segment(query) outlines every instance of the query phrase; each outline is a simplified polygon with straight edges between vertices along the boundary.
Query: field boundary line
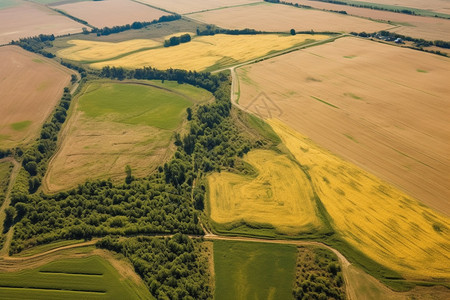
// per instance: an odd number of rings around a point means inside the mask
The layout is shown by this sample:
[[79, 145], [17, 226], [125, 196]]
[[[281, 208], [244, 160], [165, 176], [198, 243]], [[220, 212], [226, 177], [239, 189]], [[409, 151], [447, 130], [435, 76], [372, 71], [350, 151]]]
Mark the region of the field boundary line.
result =
[[[3, 233], [4, 228], [5, 210], [10, 205], [11, 201], [11, 191], [21, 167], [20, 163], [16, 161], [13, 157], [8, 157], [0, 160], [0, 162], [10, 162], [13, 164], [13, 168], [11, 172], [8, 184], [8, 187], [6, 192], [4, 201], [0, 209], [0, 227]], [[12, 238], [13, 230], [12, 226], [6, 234], [5, 233], [6, 238], [2, 249], [0, 249], [0, 257], [8, 255], [9, 247]]]

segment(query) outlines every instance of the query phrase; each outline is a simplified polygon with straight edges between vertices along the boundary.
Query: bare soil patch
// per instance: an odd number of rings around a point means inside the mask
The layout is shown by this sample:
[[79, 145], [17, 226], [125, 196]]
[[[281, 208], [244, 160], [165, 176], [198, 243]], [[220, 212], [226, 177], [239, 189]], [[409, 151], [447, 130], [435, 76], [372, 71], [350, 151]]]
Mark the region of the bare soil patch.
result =
[[189, 17], [199, 21], [220, 26], [225, 28], [234, 29], [250, 28], [256, 30], [271, 31], [278, 32], [282, 31], [286, 32], [293, 28], [298, 31], [307, 31], [311, 30], [318, 31], [348, 32], [355, 31], [361, 31], [372, 32], [385, 29], [392, 27], [391, 25], [376, 22], [360, 18], [339, 14], [307, 9], [302, 9], [290, 6], [273, 4], [265, 2], [257, 5], [235, 7], [210, 11], [189, 15]]
[[0, 104], [2, 108], [0, 111], [0, 142], [3, 148], [13, 147], [31, 140], [37, 135], [44, 121], [52, 111], [62, 94], [64, 87], [68, 85], [72, 71], [65, 68], [53, 61], [32, 53], [26, 51], [16, 46], [0, 47], [0, 87]]
[[[446, 214], [450, 215], [450, 145], [450, 129], [448, 117], [450, 113], [449, 93], [450, 59], [439, 56], [355, 38], [343, 38], [331, 43], [298, 51], [239, 69], [241, 99], [239, 104], [265, 117], [277, 117], [322, 146], [399, 187], [412, 196]], [[254, 101], [261, 101], [270, 105], [264, 106]]]
[[117, 25], [122, 25], [131, 24], [136, 21], [152, 21], [159, 18], [164, 15], [169, 15], [166, 12], [128, 0], [106, 0], [102, 1], [86, 1], [55, 6], [53, 7], [62, 10], [76, 17], [88, 22], [90, 25], [101, 28], [104, 27], [111, 27]]
[[21, 38], [35, 36], [41, 34], [53, 34], [57, 36], [81, 32], [83, 25], [63, 16], [60, 14], [44, 6], [29, 2], [22, 2], [18, 5], [0, 10], [0, 44], [6, 44], [12, 41]]

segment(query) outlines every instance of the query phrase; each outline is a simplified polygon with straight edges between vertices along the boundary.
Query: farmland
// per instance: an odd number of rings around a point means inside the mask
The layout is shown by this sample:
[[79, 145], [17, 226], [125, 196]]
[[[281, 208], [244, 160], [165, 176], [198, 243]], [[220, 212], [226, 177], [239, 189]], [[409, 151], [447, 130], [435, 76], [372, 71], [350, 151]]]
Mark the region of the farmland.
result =
[[221, 223], [244, 222], [250, 224], [269, 224], [275, 227], [278, 232], [289, 234], [297, 234], [301, 232], [313, 232], [322, 226], [319, 218], [318, 218], [312, 191], [308, 179], [299, 166], [287, 157], [268, 150], [256, 150], [249, 153], [244, 160], [255, 168], [255, 175], [251, 176], [240, 175], [227, 172], [215, 173], [209, 176], [210, 216], [214, 222]]
[[130, 0], [109, 0], [107, 1], [85, 1], [52, 6], [55, 8], [64, 11], [69, 14], [87, 22], [91, 25], [99, 28], [130, 24], [136, 21], [145, 21], [149, 22], [168, 14], [160, 10], [149, 7]]
[[62, 94], [63, 88], [69, 84], [71, 71], [48, 59], [28, 52], [16, 46], [6, 46], [0, 48], [0, 55], [5, 58], [0, 61], [0, 89], [2, 93], [0, 100], [3, 109], [0, 112], [0, 138], [1, 148], [14, 147], [20, 144], [26, 143], [37, 136], [44, 121], [51, 112]]
[[[318, 9], [333, 10], [338, 11], [345, 10], [350, 15], [358, 16], [375, 20], [389, 21], [401, 25], [389, 30], [391, 31], [408, 36], [430, 40], [450, 40], [450, 20], [440, 18], [416, 16], [412, 15], [403, 14], [387, 11], [376, 10], [365, 8], [346, 6], [323, 2], [298, 0], [291, 2], [310, 6]], [[426, 2], [420, 1], [423, 3], [428, 3], [428, 1]]]
[[[450, 8], [448, 4], [448, 1], [444, 0], [430, 0], [426, 1], [416, 0], [396, 0], [394, 5], [391, 0], [358, 0], [358, 2], [365, 2], [386, 5], [415, 8], [420, 9], [443, 13], [450, 14]], [[352, 1], [347, 1], [350, 2]]]
[[26, 269], [19, 272], [0, 273], [0, 297], [4, 299], [22, 299], [26, 298], [31, 299], [103, 299], [141, 299], [139, 294], [146, 290], [129, 279], [124, 279], [112, 265], [106, 260], [99, 256], [89, 256], [89, 257], [58, 260], [49, 263], [34, 269]]
[[71, 33], [82, 32], [82, 25], [55, 12], [46, 7], [45, 7], [28, 2], [20, 2], [20, 4], [2, 9], [0, 9], [0, 44], [6, 44], [14, 40], [21, 38], [33, 36], [40, 34], [46, 34], [63, 35]]
[[257, 5], [229, 8], [193, 14], [188, 16], [195, 20], [216, 25], [221, 27], [233, 29], [250, 28], [258, 30], [279, 32], [282, 31], [286, 32], [293, 28], [298, 31], [308, 31], [313, 30], [319, 32], [325, 31], [342, 32], [361, 31], [372, 32], [385, 29], [392, 27], [392, 25], [380, 23], [359, 18], [315, 10], [302, 9], [289, 6], [272, 4], [265, 2]]
[[217, 300], [224, 299], [287, 299], [292, 298], [292, 292], [295, 272], [296, 252], [296, 246], [245, 242], [223, 241], [214, 241], [214, 266], [216, 278], [216, 284], [215, 297]]
[[71, 187], [88, 179], [102, 178], [125, 179], [125, 166], [130, 165], [135, 176], [142, 176], [147, 175], [171, 155], [172, 151], [171, 143], [174, 130], [178, 130], [183, 121], [186, 108], [197, 102], [208, 100], [211, 96], [208, 92], [186, 85], [179, 85], [169, 82], [164, 84], [148, 82], [123, 83], [105, 82], [93, 82], [88, 85], [80, 97], [76, 106], [64, 131], [60, 149], [51, 163], [46, 178], [46, 185], [49, 190], [54, 191]]
[[[108, 65], [117, 66], [121, 66], [127, 68], [137, 68], [145, 66], [152, 66], [160, 69], [177, 68], [200, 71], [217, 69], [248, 60], [255, 59], [268, 54], [274, 51], [279, 51], [303, 44], [311, 43], [315, 40], [321, 40], [329, 37], [324, 35], [275, 35], [271, 34], [265, 35], [233, 35], [217, 34], [213, 36], [203, 36], [195, 37], [191, 42], [179, 45], [174, 47], [146, 50], [128, 55], [123, 55], [123, 57], [91, 64], [92, 68], [101, 68]], [[70, 55], [74, 59], [77, 53], [70, 54], [70, 47], [63, 53], [58, 51], [58, 55]], [[86, 50], [88, 54], [91, 50]]]
[[[449, 181], [450, 167], [447, 142], [450, 138], [448, 123], [448, 100], [449, 87], [445, 83], [450, 74], [450, 59], [433, 55], [354, 38], [343, 38], [330, 43], [299, 51], [238, 69], [241, 97], [238, 104], [256, 113], [258, 106], [252, 102], [261, 92], [265, 92], [267, 96], [281, 111], [280, 119], [318, 144], [401, 188], [409, 194], [446, 214], [450, 213], [449, 202], [444, 200], [450, 197]], [[268, 116], [259, 110], [263, 117]]]
[[144, 3], [173, 12], [180, 14], [184, 14], [189, 13], [200, 11], [218, 9], [224, 7], [236, 6], [260, 2], [260, 0], [210, 0], [206, 2], [202, 0], [187, 1], [179, 0], [166, 1], [164, 0], [138, 0], [139, 2]]
[[279, 121], [272, 119], [269, 123], [300, 164], [307, 167], [314, 186], [334, 225], [335, 229], [342, 238], [374, 260], [385, 266], [394, 270], [411, 279], [449, 279], [449, 267], [450, 263], [448, 255], [450, 230], [450, 223], [448, 218], [439, 214], [385, 182], [372, 175], [320, 148], [309, 139], [301, 135]]

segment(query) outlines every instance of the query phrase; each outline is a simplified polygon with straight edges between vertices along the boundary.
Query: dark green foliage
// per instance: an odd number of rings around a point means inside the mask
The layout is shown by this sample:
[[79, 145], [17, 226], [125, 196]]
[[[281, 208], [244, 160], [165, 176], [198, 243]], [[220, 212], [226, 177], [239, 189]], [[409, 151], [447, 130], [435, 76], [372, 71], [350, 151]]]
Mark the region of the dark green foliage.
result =
[[[177, 150], [172, 160], [160, 167], [158, 172], [145, 179], [133, 179], [130, 168], [126, 170], [128, 179], [126, 183], [116, 185], [109, 181], [88, 182], [73, 190], [52, 195], [45, 195], [41, 193], [29, 194], [27, 188], [32, 192], [36, 190], [45, 171], [48, 158], [55, 148], [58, 131], [61, 125], [56, 117], [44, 125], [41, 136], [36, 145], [27, 150], [23, 156], [23, 165], [27, 166], [31, 162], [36, 162], [37, 176], [33, 175], [31, 166], [19, 174], [12, 195], [12, 204], [21, 212], [16, 221], [14, 236], [10, 252], [16, 253], [27, 247], [60, 239], [88, 239], [95, 236], [147, 234], [154, 233], [180, 233], [203, 234], [195, 208], [203, 209], [204, 187], [196, 187], [194, 183], [206, 172], [218, 170], [235, 165], [234, 160], [237, 160], [250, 150], [251, 145], [241, 134], [231, 119], [230, 82], [228, 76], [174, 70], [160, 71], [155, 69], [147, 68], [133, 71], [119, 70], [124, 76], [163, 77], [181, 82], [194, 82], [201, 86], [209, 88], [214, 94], [216, 101], [198, 107], [192, 114], [189, 131], [185, 136], [176, 138]], [[117, 68], [104, 68], [102, 74], [117, 75]]]
[[320, 248], [314, 248], [300, 247], [297, 262], [297, 271], [293, 294], [295, 299], [345, 299], [345, 290], [342, 272], [338, 259], [334, 253], [326, 249]]
[[4, 229], [4, 233], [6, 233], [9, 229], [10, 227], [13, 223], [14, 219], [16, 216], [16, 209], [13, 207], [10, 206], [5, 209]]
[[196, 248], [196, 243], [186, 235], [176, 234], [171, 238], [145, 237], [130, 238], [125, 240], [113, 239], [115, 238], [107, 237], [97, 243], [97, 247], [114, 251], [125, 255], [132, 263], [136, 271], [144, 280], [150, 290], [151, 294], [158, 299], [212, 299], [212, 291], [209, 285], [208, 264], [202, 263], [199, 252]]
[[76, 22], [81, 23], [81, 24], [90, 26], [87, 21], [80, 19], [76, 17], [65, 12], [65, 11], [54, 8], [51, 8], [55, 11], [75, 21]]
[[52, 47], [52, 41], [54, 41], [55, 37], [52, 33], [52, 35], [47, 35], [41, 34], [38, 36], [32, 37], [19, 39], [18, 41], [12, 41], [11, 44], [13, 45], [17, 45], [28, 51], [41, 54], [42, 55], [46, 57], [51, 58], [55, 57], [55, 55], [44, 50], [43, 49], [47, 47]]
[[262, 34], [266, 32], [261, 31], [257, 31], [253, 29], [248, 29], [248, 28], [240, 30], [236, 29], [231, 30], [229, 29], [217, 28], [216, 26], [212, 25], [207, 25], [205, 29], [201, 31], [198, 27], [196, 32], [198, 36], [206, 36], [218, 34], [240, 35], [249, 35]]
[[290, 32], [291, 35], [296, 35], [296, 33], [295, 29], [291, 29]]
[[0, 150], [0, 159], [4, 158], [5, 157], [11, 156], [12, 152], [10, 149], [5, 149], [7, 150], [1, 149]]
[[180, 36], [174, 36], [169, 39], [170, 40], [165, 40], [164, 45], [164, 47], [176, 46], [182, 43], [186, 43], [192, 40], [190, 34], [184, 34]]

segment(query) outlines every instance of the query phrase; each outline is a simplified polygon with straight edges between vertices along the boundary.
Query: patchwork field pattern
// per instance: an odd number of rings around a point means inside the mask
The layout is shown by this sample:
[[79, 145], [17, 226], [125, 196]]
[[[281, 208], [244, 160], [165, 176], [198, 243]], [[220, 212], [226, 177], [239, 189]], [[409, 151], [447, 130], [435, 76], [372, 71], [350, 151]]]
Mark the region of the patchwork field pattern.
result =
[[257, 175], [253, 176], [239, 175], [227, 172], [215, 173], [208, 177], [210, 202], [210, 216], [216, 223], [230, 223], [243, 221], [249, 224], [271, 224], [280, 232], [286, 234], [297, 234], [303, 232], [310, 232], [321, 228], [321, 222], [317, 215], [313, 194], [309, 181], [299, 166], [292, 161], [286, 156], [267, 150], [253, 150], [243, 159], [257, 170]]
[[268, 117], [267, 111], [257, 110], [259, 103], [253, 103], [262, 91], [281, 112], [273, 115], [322, 146], [399, 187], [420, 200], [446, 214], [450, 214], [450, 160], [448, 144], [450, 137], [448, 96], [450, 92], [450, 86], [446, 84], [450, 75], [450, 59], [430, 54], [355, 38], [342, 38], [334, 42], [298, 51], [238, 69], [241, 97], [238, 103], [243, 107]]
[[44, 121], [52, 111], [62, 94], [64, 87], [69, 84], [71, 71], [63, 67], [57, 63], [38, 55], [26, 51], [16, 46], [0, 47], [0, 55], [3, 59], [0, 62], [0, 88], [1, 92], [0, 103], [2, 107], [0, 111], [0, 140], [1, 148], [11, 148], [23, 143], [28, 142], [37, 135]]
[[[391, 21], [399, 24], [400, 26], [390, 29], [390, 31], [409, 36], [431, 40], [450, 40], [450, 20], [439, 18], [417, 16], [378, 10], [348, 6], [316, 1], [292, 0], [291, 2], [309, 6], [320, 9], [339, 11], [345, 10], [347, 14], [376, 20]], [[419, 1], [423, 3], [428, 3], [428, 1], [425, 2]]]
[[129, 279], [125, 280], [109, 262], [98, 256], [91, 256], [83, 258], [61, 260], [52, 262], [38, 268], [25, 270], [20, 272], [6, 273], [0, 273], [0, 297], [3, 299], [141, 299], [139, 294], [135, 290], [135, 284], [131, 284]]
[[[191, 42], [172, 47], [165, 48], [163, 47], [155, 49], [142, 51], [128, 55], [124, 55], [120, 58], [100, 62], [91, 64], [92, 68], [101, 68], [108, 65], [115, 66], [121, 66], [127, 68], [137, 68], [145, 66], [152, 66], [160, 69], [177, 68], [198, 71], [223, 68], [223, 67], [261, 57], [268, 54], [273, 51], [278, 51], [290, 48], [296, 46], [327, 38], [329, 36], [323, 35], [276, 35], [272, 34], [266, 35], [230, 35], [218, 34], [213, 36], [203, 36], [195, 37]], [[60, 52], [59, 50], [58, 55], [66, 58], [68, 54], [73, 59], [77, 57], [77, 52], [71, 53], [69, 48]], [[86, 50], [87, 52], [82, 51], [81, 55], [85, 56], [92, 50]]]
[[34, 36], [41, 34], [53, 34], [56, 36], [81, 32], [83, 25], [63, 16], [60, 14], [46, 7], [29, 2], [21, 2], [20, 4], [2, 9], [0, 9], [0, 45], [8, 43], [16, 39]]
[[223, 28], [236, 29], [248, 28], [265, 31], [276, 32], [286, 32], [293, 28], [298, 31], [308, 31], [313, 30], [319, 32], [327, 31], [340, 32], [362, 31], [371, 32], [386, 29], [392, 27], [392, 25], [376, 22], [360, 18], [333, 13], [316, 10], [303, 9], [290, 6], [273, 4], [266, 2], [256, 5], [237, 7], [204, 12], [189, 15], [190, 18], [209, 24], [214, 24]]
[[220, 9], [218, 8], [226, 7], [242, 5], [253, 3], [262, 2], [259, 0], [207, 0], [209, 1], [199, 0], [188, 1], [182, 0], [173, 0], [169, 1], [163, 0], [136, 0], [140, 2], [148, 4], [152, 6], [160, 8], [173, 12], [180, 14], [184, 14], [206, 10]]
[[294, 280], [297, 249], [295, 246], [248, 242], [222, 241], [214, 241], [214, 265], [216, 279], [215, 294], [215, 299], [219, 300], [224, 299], [235, 299], [239, 300], [250, 299], [291, 299]]
[[269, 123], [299, 163], [307, 167], [315, 188], [332, 221], [332, 225], [342, 238], [374, 260], [387, 267], [399, 272], [407, 278], [414, 279], [438, 279], [449, 280], [450, 268], [450, 260], [448, 253], [450, 246], [450, 220], [374, 176], [320, 148], [309, 139], [301, 135], [278, 120], [270, 119]]
[[53, 6], [56, 8], [85, 21], [91, 25], [99, 28], [130, 24], [136, 21], [152, 21], [159, 18], [164, 15], [169, 15], [166, 12], [146, 6], [130, 0], [110, 0], [106, 1], [85, 1]]
[[62, 134], [63, 136], [60, 148], [50, 164], [45, 180], [46, 189], [50, 191], [56, 191], [72, 187], [89, 179], [110, 178], [116, 180], [125, 178], [125, 166], [130, 164], [134, 176], [146, 176], [172, 154], [172, 142], [173, 132], [179, 129], [183, 121], [186, 108], [198, 102], [210, 99], [211, 94], [203, 90], [187, 85], [178, 85], [172, 82], [167, 82], [163, 84], [155, 82], [136, 82], [124, 83], [102, 82], [94, 82], [89, 84], [80, 97]]
[[437, 12], [445, 13], [450, 14], [450, 6], [447, 0], [429, 0], [425, 1], [419, 0], [396, 0], [394, 4], [392, 2], [392, 0], [357, 0], [358, 2], [362, 2], [375, 3], [384, 5], [394, 5], [404, 7], [408, 7], [422, 9]]

